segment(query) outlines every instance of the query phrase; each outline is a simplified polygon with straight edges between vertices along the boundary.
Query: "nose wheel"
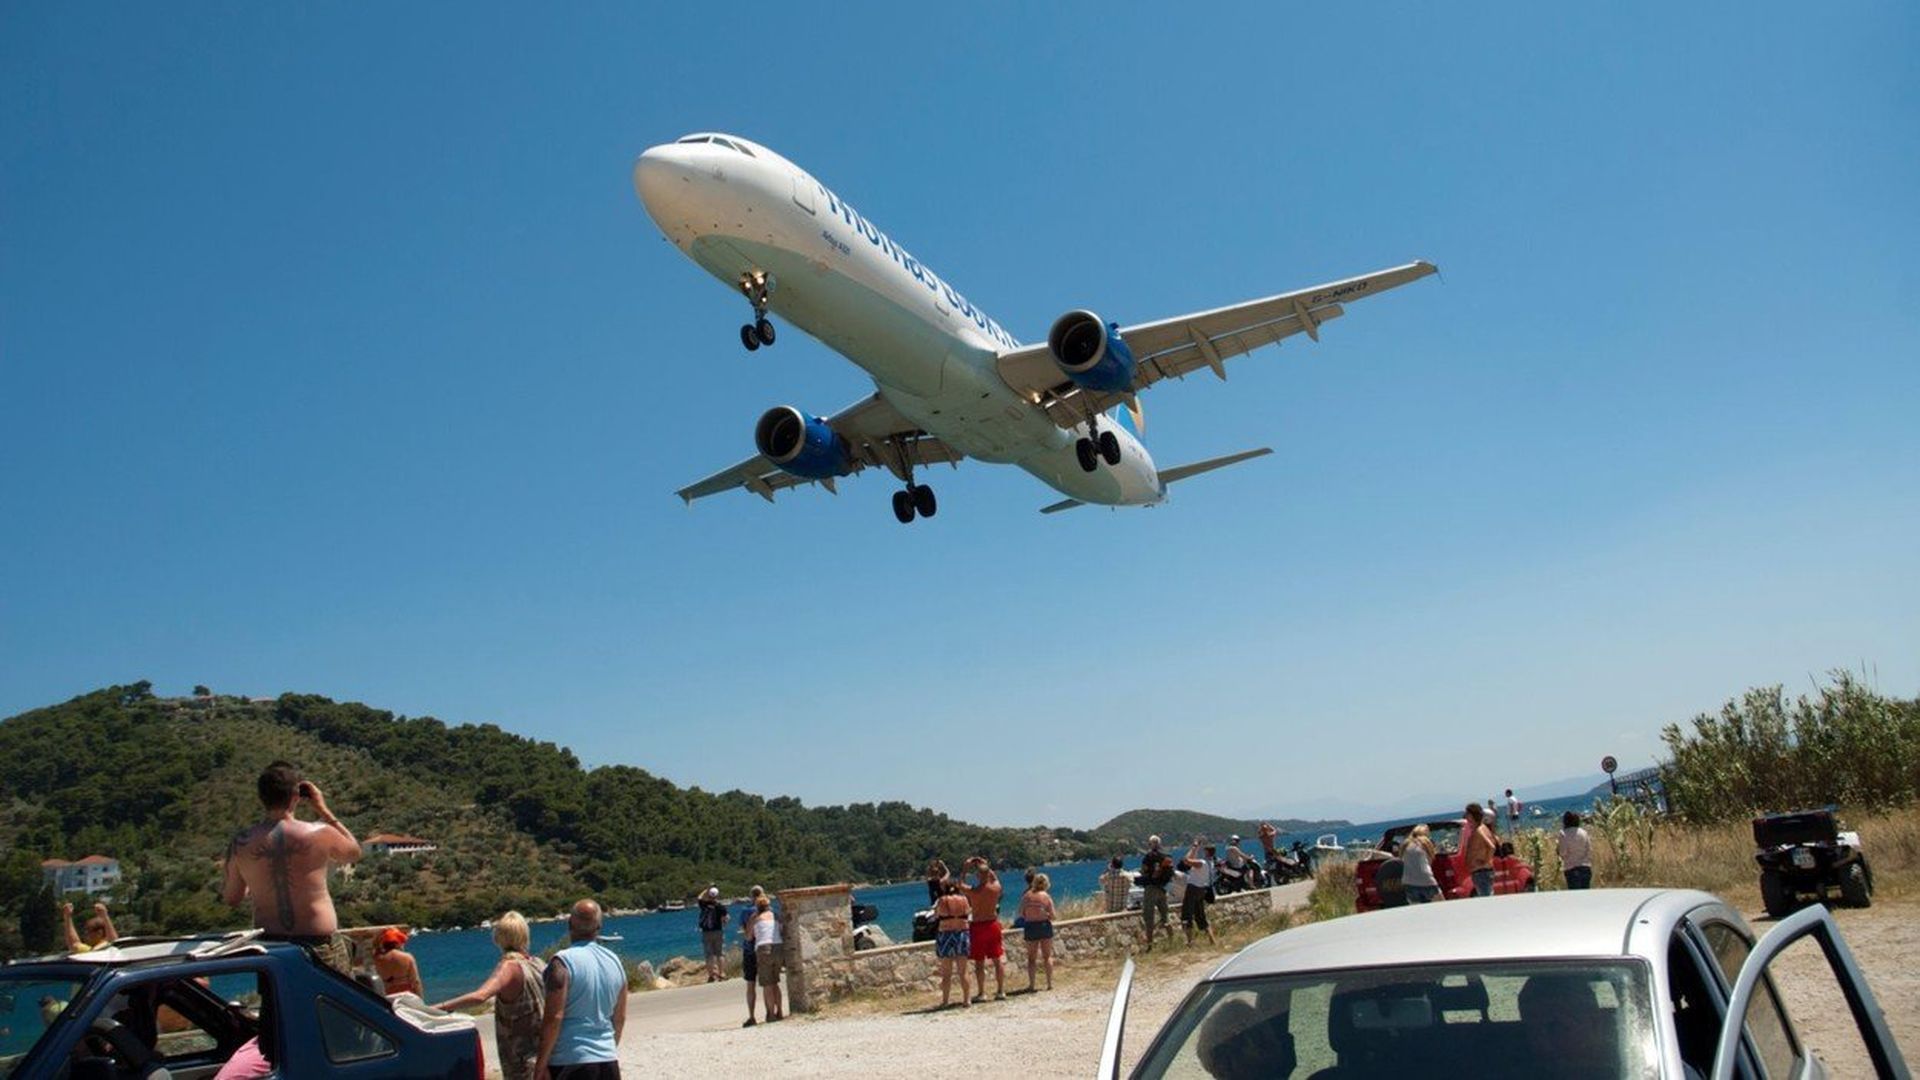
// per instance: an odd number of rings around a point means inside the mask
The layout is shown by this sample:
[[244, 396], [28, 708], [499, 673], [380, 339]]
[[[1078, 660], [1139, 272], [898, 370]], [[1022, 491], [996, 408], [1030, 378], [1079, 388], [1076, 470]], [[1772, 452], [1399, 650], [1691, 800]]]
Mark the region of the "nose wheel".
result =
[[753, 351], [762, 346], [772, 346], [776, 339], [775, 327], [766, 316], [770, 299], [776, 284], [774, 277], [764, 271], [754, 270], [740, 276], [739, 287], [752, 306], [755, 320], [741, 327], [740, 336], [743, 347], [748, 351]]

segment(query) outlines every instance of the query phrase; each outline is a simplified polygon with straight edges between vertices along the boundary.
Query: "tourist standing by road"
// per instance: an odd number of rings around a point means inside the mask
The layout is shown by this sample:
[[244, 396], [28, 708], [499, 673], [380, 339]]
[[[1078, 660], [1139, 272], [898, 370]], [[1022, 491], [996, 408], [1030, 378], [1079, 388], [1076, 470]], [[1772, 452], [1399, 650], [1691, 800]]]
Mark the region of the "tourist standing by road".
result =
[[969, 949], [975, 972], [975, 1001], [984, 1000], [985, 965], [991, 959], [995, 976], [995, 1000], [1004, 1000], [1004, 948], [998, 914], [1003, 888], [995, 872], [984, 857], [974, 856], [966, 860], [964, 867], [973, 876], [973, 886], [961, 885], [960, 890], [970, 905]]
[[711, 886], [699, 897], [697, 923], [701, 933], [703, 953], [707, 970], [707, 983], [721, 981], [725, 978], [723, 966], [724, 936], [728, 912], [727, 906], [721, 899], [717, 886]]
[[949, 869], [941, 859], [934, 859], [929, 865], [926, 872], [926, 881], [929, 905], [936, 905], [945, 891], [944, 887], [950, 875]]
[[624, 1032], [628, 997], [627, 975], [620, 959], [596, 940], [602, 927], [601, 907], [589, 898], [576, 902], [568, 919], [569, 945], [555, 955], [544, 971], [546, 1005], [534, 1075], [542, 1080], [619, 1080], [618, 1046]]
[[1184, 859], [1187, 864], [1185, 886], [1181, 903], [1181, 917], [1188, 945], [1193, 943], [1195, 928], [1204, 932], [1211, 944], [1217, 944], [1217, 939], [1211, 929], [1206, 908], [1209, 898], [1214, 869], [1214, 846], [1203, 844], [1203, 838], [1196, 836]]
[[950, 1005], [950, 989], [953, 976], [957, 969], [960, 981], [960, 1001], [963, 1007], [970, 1007], [967, 968], [970, 950], [969, 934], [970, 906], [966, 898], [960, 894], [957, 883], [950, 879], [943, 879], [940, 884], [943, 893], [936, 900], [933, 908], [936, 921], [936, 950], [941, 976], [942, 1009]]
[[1483, 819], [1494, 811], [1486, 811], [1477, 803], [1470, 803], [1466, 808], [1461, 848], [1464, 864], [1473, 884], [1473, 895], [1479, 897], [1492, 896], [1494, 875], [1493, 864], [1496, 840]]
[[1566, 887], [1570, 890], [1585, 890], [1591, 887], [1592, 872], [1590, 836], [1584, 828], [1579, 814], [1570, 810], [1563, 814], [1563, 829], [1557, 841], [1558, 854], [1562, 864]]
[[768, 897], [763, 894], [755, 898], [755, 908], [750, 923], [752, 929], [756, 971], [756, 980], [762, 989], [767, 1023], [784, 1019], [781, 985], [783, 939]]
[[1437, 850], [1430, 837], [1430, 829], [1425, 823], [1415, 826], [1402, 846], [1401, 855], [1403, 866], [1402, 880], [1409, 903], [1418, 904], [1430, 903], [1440, 898], [1440, 890], [1431, 865]]
[[1508, 818], [1508, 831], [1510, 835], [1517, 836], [1519, 826], [1523, 808], [1523, 803], [1515, 794], [1512, 788], [1505, 790]]
[[403, 950], [409, 936], [403, 930], [393, 926], [382, 931], [375, 945], [374, 967], [383, 984], [383, 992], [389, 996], [407, 992], [424, 996], [424, 988], [415, 958]]
[[1174, 870], [1173, 861], [1161, 848], [1161, 837], [1149, 836], [1147, 851], [1142, 859], [1140, 874], [1143, 892], [1142, 915], [1146, 933], [1146, 950], [1151, 952], [1156, 934], [1156, 923], [1171, 941], [1172, 937], [1167, 898], [1167, 887], [1172, 882]]
[[519, 911], [509, 911], [495, 920], [492, 930], [493, 941], [502, 951], [501, 960], [487, 980], [478, 989], [434, 1006], [447, 1012], [479, 1005], [491, 999], [495, 1001], [494, 1018], [498, 1061], [504, 1080], [532, 1080], [539, 1050], [545, 992], [543, 982], [545, 963], [530, 955], [529, 923]]
[[1028, 992], [1034, 992], [1036, 958], [1045, 964], [1047, 990], [1053, 990], [1052, 938], [1055, 907], [1049, 892], [1050, 884], [1049, 876], [1043, 872], [1035, 874], [1019, 906], [1027, 958]]
[[69, 954], [84, 953], [110, 945], [117, 939], [118, 935], [104, 902], [96, 901], [93, 905], [93, 915], [86, 921], [84, 938], [76, 932], [72, 917], [73, 907], [71, 903], [62, 901], [60, 907], [67, 950]]
[[1115, 856], [1110, 860], [1109, 869], [1100, 877], [1106, 913], [1123, 913], [1127, 908], [1132, 886], [1132, 876], [1124, 868], [1124, 862], [1121, 856]]
[[[227, 852], [222, 897], [230, 906], [251, 900], [253, 923], [268, 939], [289, 941], [304, 945], [324, 963], [351, 976], [352, 950], [346, 937], [338, 933], [337, 915], [327, 884], [327, 870], [332, 863], [353, 863], [361, 857], [361, 847], [350, 831], [330, 811], [320, 790], [287, 761], [274, 761], [257, 778], [256, 787], [266, 818], [234, 835]], [[311, 804], [318, 821], [297, 820], [295, 810], [303, 799]]]
[[738, 922], [742, 953], [742, 969], [749, 1015], [742, 1027], [755, 1027], [758, 997], [757, 960], [754, 942], [753, 925], [758, 911], [757, 902], [766, 895], [764, 889], [760, 885], [753, 885], [749, 893], [749, 903], [740, 916]]

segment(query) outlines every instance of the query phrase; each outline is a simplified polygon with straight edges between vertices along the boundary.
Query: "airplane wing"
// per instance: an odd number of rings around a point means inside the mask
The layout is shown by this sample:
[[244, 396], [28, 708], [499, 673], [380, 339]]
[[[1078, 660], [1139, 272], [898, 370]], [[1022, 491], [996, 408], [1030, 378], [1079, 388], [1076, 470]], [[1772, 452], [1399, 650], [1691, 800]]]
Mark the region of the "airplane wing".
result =
[[[883, 466], [904, 480], [905, 470], [900, 458], [902, 450], [914, 466], [959, 462], [964, 456], [940, 440], [925, 434], [876, 393], [828, 417], [828, 425], [851, 445], [853, 457], [853, 474], [872, 466]], [[817, 482], [837, 493], [835, 479], [816, 481], [786, 473], [764, 455], [757, 455], [675, 492], [686, 502], [732, 489], [746, 489], [772, 502], [776, 490]]]
[[1131, 393], [1107, 393], [1084, 390], [1068, 380], [1055, 363], [1045, 341], [1000, 355], [995, 364], [1000, 375], [1017, 393], [1043, 404], [1061, 428], [1070, 427], [1085, 420], [1090, 412], [1103, 412], [1164, 378], [1179, 378], [1205, 367], [1224, 380], [1225, 361], [1303, 331], [1316, 342], [1320, 325], [1345, 313], [1345, 305], [1438, 272], [1432, 263], [1417, 261], [1402, 266], [1235, 305], [1122, 328], [1120, 333], [1138, 361]]

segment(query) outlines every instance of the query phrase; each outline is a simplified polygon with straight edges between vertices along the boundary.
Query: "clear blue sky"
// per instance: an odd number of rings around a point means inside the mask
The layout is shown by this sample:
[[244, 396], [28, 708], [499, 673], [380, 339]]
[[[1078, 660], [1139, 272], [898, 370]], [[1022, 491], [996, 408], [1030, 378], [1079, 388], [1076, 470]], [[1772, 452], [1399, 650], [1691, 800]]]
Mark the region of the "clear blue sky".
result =
[[[1886, 692], [1920, 691], [1920, 211], [1920, 8], [1884, 2], [1830, 17], [1785, 5], [1256, 9], [1184, 25], [1157, 8], [838, 8], [567, 5], [562, 18], [499, 5], [110, 7], [13, 2], [0, 19], [0, 716], [143, 676], [163, 691], [314, 692], [453, 721], [489, 721], [688, 783], [834, 801], [903, 798], [980, 821], [1090, 824], [1134, 804], [1301, 811], [1425, 790], [1469, 794], [1653, 758], [1657, 729], [1753, 686], [1866, 665]], [[751, 357], [737, 346], [742, 303], [662, 241], [630, 190], [630, 161], [646, 146], [703, 128], [741, 132], [802, 163], [1026, 340], [1072, 305], [1139, 322], [1427, 257], [1445, 276], [1357, 305], [1314, 346], [1301, 339], [1148, 395], [1148, 441], [1162, 464], [1271, 444], [1275, 456], [1185, 485], [1157, 510], [1037, 515], [1056, 496], [1016, 470], [971, 465], [937, 475], [941, 516], [902, 529], [876, 475], [767, 504], [743, 495], [682, 508], [672, 489], [749, 453], [752, 420], [778, 402], [825, 413], [865, 392], [857, 369], [796, 331]], [[982, 767], [951, 748], [989, 744]]]

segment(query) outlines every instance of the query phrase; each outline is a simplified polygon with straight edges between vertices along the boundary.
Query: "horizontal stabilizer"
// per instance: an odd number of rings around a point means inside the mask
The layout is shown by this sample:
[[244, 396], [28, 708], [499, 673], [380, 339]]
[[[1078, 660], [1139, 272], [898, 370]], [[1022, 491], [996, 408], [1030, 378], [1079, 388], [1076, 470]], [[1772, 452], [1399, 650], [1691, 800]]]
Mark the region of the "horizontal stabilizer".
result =
[[1271, 448], [1260, 448], [1162, 470], [1158, 474], [1163, 484], [1170, 484], [1200, 474], [1235, 464], [1247, 460], [1272, 453]]
[[1067, 499], [1042, 508], [1041, 513], [1050, 514], [1084, 505], [1080, 500], [1072, 499]]

